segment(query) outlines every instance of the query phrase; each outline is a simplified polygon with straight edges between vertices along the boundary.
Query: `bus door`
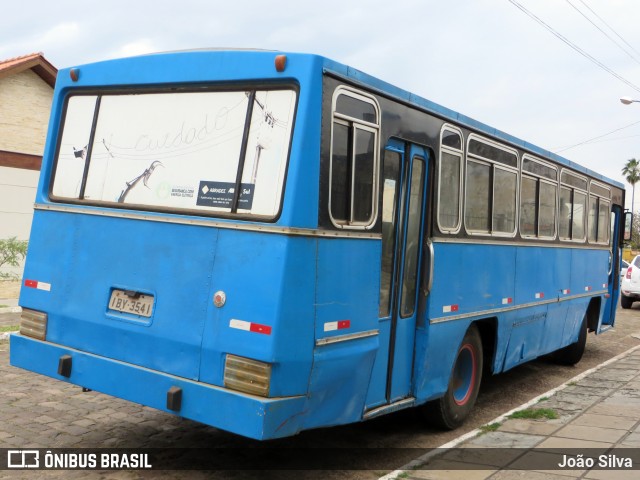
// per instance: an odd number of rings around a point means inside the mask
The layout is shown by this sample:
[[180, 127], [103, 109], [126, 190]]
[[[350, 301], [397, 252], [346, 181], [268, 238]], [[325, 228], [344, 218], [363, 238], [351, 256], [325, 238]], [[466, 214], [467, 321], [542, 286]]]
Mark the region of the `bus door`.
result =
[[410, 396], [413, 362], [419, 280], [425, 195], [425, 188], [427, 177], [428, 153], [424, 148], [391, 140], [385, 150], [383, 165], [382, 258], [379, 321], [380, 331], [380, 347], [375, 363], [367, 399], [367, 408], [372, 409]]
[[610, 257], [608, 281], [608, 287], [607, 285], [608, 295], [603, 312], [602, 325], [608, 325], [613, 326], [615, 319], [615, 314], [620, 292], [620, 236], [622, 232], [624, 220], [624, 214], [620, 206], [613, 205], [611, 216]]

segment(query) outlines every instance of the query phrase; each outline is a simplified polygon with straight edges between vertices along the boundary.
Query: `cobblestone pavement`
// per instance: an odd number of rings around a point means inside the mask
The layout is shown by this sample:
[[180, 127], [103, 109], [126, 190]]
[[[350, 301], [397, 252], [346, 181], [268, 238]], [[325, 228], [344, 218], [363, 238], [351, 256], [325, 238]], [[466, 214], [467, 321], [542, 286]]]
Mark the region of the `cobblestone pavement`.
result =
[[[259, 443], [159, 411], [94, 392], [84, 392], [78, 387], [9, 366], [9, 343], [0, 340], [0, 448], [90, 448], [113, 447], [136, 448], [161, 448], [232, 447], [244, 451], [259, 447]], [[640, 329], [640, 309], [618, 311], [619, 319], [615, 331], [595, 337], [590, 335], [585, 357], [578, 368], [558, 367], [544, 360], [532, 362], [499, 376], [489, 377], [468, 423], [472, 429], [574, 376], [581, 371], [593, 367], [639, 343], [633, 334]], [[293, 438], [280, 441], [274, 445], [286, 447], [387, 447], [392, 446], [433, 448], [451, 440], [465, 431], [441, 433], [426, 428], [413, 411], [409, 410], [364, 423], [305, 432]], [[386, 471], [328, 472], [212, 472], [104, 471], [99, 472], [57, 471], [18, 472], [0, 471], [0, 478], [102, 478], [106, 479], [211, 478], [251, 479], [256, 478], [330, 478], [374, 479], [408, 462], [404, 461], [391, 465]], [[7, 324], [15, 323], [19, 315], [1, 314], [0, 320]], [[595, 401], [595, 396], [585, 395], [590, 390], [584, 390], [575, 397]], [[608, 385], [603, 378], [594, 377], [601, 386]], [[560, 398], [574, 396], [567, 390]], [[587, 382], [580, 387], [589, 388]]]
[[[0, 445], [4, 448], [44, 448], [159, 447], [171, 447], [177, 444], [186, 447], [201, 447], [211, 440], [209, 436], [215, 429], [152, 409], [94, 392], [82, 392], [81, 388], [8, 366], [8, 342], [3, 340], [0, 344], [0, 398], [2, 402], [0, 430]], [[0, 478], [107, 478], [122, 479], [157, 478], [161, 472], [72, 472], [68, 471], [46, 472], [0, 472]], [[188, 473], [190, 478], [210, 478], [204, 474], [199, 477], [195, 472], [181, 472], [184, 474], [164, 474], [163, 478], [182, 478]]]
[[[501, 480], [523, 478], [539, 480], [578, 478], [593, 480], [626, 479], [638, 479], [640, 463], [640, 350], [636, 349], [570, 383], [566, 387], [522, 410], [528, 416], [536, 411], [543, 411], [550, 417], [537, 419], [507, 417], [504, 421], [494, 423], [488, 431], [457, 444], [455, 448], [438, 455], [428, 454], [401, 474], [392, 474], [387, 478], [428, 479], [464, 478]], [[588, 468], [580, 463], [570, 463], [571, 468], [548, 468], [567, 464], [566, 456], [583, 461], [588, 457], [593, 459], [593, 465], [601, 468]], [[628, 463], [627, 458], [636, 468], [619, 468]], [[613, 465], [618, 466], [616, 470], [609, 469]]]

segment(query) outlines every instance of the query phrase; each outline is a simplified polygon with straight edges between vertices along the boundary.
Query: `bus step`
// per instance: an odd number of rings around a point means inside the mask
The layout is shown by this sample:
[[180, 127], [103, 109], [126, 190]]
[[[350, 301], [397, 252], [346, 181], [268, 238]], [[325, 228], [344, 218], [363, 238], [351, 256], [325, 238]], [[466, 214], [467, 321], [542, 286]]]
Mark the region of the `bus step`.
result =
[[390, 404], [385, 405], [366, 411], [363, 417], [364, 420], [367, 420], [378, 417], [378, 416], [407, 408], [413, 406], [415, 403], [415, 397], [408, 397]]

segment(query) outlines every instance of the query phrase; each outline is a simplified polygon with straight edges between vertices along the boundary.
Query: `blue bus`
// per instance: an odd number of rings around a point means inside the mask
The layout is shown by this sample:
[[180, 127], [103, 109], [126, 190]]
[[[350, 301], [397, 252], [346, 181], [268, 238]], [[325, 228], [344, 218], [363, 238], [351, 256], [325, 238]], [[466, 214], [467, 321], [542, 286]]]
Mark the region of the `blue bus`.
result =
[[255, 439], [286, 437], [307, 429], [358, 422], [409, 407], [419, 407], [433, 424], [450, 429], [460, 426], [476, 400], [483, 374], [497, 374], [552, 351], [560, 362], [572, 365], [581, 359], [588, 332], [599, 333], [613, 326], [619, 289], [620, 246], [625, 218], [623, 185], [565, 159], [349, 67], [316, 55], [251, 51], [205, 50], [158, 54], [102, 62], [61, 70], [56, 84], [20, 300], [22, 311], [20, 333], [11, 336], [10, 364], [66, 382], [145, 405]]

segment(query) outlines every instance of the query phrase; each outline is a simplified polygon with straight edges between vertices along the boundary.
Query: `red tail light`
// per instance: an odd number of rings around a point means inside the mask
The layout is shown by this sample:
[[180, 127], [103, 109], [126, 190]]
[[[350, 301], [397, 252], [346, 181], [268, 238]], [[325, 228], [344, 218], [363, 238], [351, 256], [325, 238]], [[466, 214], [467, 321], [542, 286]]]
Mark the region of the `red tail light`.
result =
[[626, 273], [626, 279], [631, 279], [632, 267], [633, 266], [629, 266]]

